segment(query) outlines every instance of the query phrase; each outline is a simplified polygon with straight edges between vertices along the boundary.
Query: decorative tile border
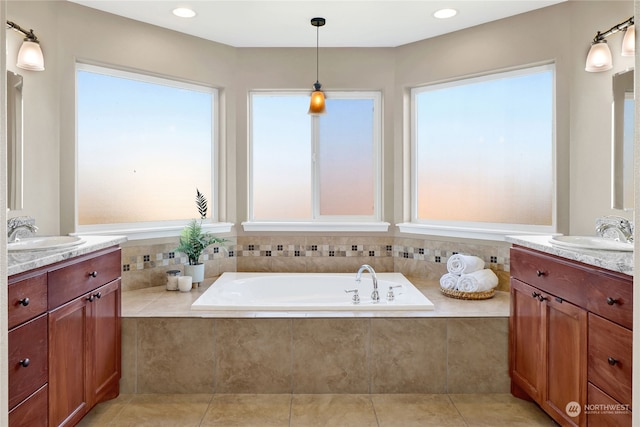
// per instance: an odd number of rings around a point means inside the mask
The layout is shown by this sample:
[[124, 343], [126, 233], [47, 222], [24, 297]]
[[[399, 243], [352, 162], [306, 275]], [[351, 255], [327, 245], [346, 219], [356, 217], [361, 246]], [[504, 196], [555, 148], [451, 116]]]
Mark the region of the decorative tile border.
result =
[[[287, 258], [310, 257], [375, 257], [386, 258], [391, 257], [395, 259], [440, 264], [446, 264], [450, 257], [459, 253], [471, 254], [482, 258], [489, 268], [499, 271], [509, 271], [509, 252], [507, 245], [480, 245], [417, 239], [396, 238], [395, 241], [400, 241], [404, 244], [385, 244], [390, 238], [380, 238], [385, 241], [380, 244], [366, 244], [358, 242], [356, 237], [351, 243], [333, 244], [319, 243], [287, 244], [286, 238], [282, 238], [283, 243], [271, 244], [263, 244], [251, 243], [251, 237], [241, 237], [239, 244], [221, 247], [217, 246], [207, 248], [202, 255], [203, 261], [216, 261], [235, 257], [253, 258], [272, 257]], [[123, 256], [123, 272], [186, 264], [188, 260], [184, 254], [172, 251], [129, 256]], [[149, 251], [160, 247], [148, 246]], [[141, 247], [135, 251], [139, 252], [145, 248]], [[300, 237], [291, 239], [299, 241]], [[344, 238], [338, 237], [336, 239], [344, 240]]]
[[339, 245], [318, 244], [298, 245], [290, 245], [280, 244], [276, 245], [266, 244], [261, 245], [253, 244], [237, 245], [237, 253], [239, 257], [361, 257], [365, 256], [374, 257], [389, 257], [393, 256], [392, 245], [371, 245], [357, 244], [347, 245], [343, 244]]
[[[169, 252], [160, 252], [152, 254], [147, 254], [131, 256], [123, 256], [122, 263], [122, 271], [125, 272], [149, 269], [160, 267], [175, 265], [183, 265], [188, 263], [188, 259], [183, 253], [171, 251]], [[202, 261], [218, 260], [226, 258], [231, 258], [235, 256], [235, 251], [231, 248], [214, 246], [206, 249], [202, 255]], [[150, 249], [154, 248], [151, 245]]]

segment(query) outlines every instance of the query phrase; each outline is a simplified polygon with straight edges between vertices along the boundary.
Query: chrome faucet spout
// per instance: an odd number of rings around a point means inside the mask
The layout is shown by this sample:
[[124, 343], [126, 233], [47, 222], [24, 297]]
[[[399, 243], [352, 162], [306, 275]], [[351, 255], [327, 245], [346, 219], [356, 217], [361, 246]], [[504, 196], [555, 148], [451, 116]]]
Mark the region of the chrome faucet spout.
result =
[[625, 218], [611, 215], [601, 218], [596, 221], [596, 234], [603, 237], [611, 238], [624, 242], [633, 243], [634, 228], [632, 222]]
[[375, 271], [371, 266], [367, 264], [363, 264], [358, 270], [356, 276], [356, 282], [360, 283], [362, 274], [365, 270], [369, 272], [372, 278], [373, 286], [373, 290], [371, 296], [371, 298], [374, 303], [378, 303], [380, 300], [378, 289], [377, 277]]
[[19, 217], [14, 217], [7, 220], [7, 232], [8, 242], [14, 242], [24, 238], [32, 236], [38, 229], [35, 223], [35, 219], [31, 217], [25, 216], [21, 216]]

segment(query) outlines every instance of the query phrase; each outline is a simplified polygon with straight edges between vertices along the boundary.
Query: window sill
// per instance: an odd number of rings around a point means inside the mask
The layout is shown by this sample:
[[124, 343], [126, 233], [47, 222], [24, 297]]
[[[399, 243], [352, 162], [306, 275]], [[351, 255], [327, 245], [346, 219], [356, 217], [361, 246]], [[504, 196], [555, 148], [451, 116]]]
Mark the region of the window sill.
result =
[[[72, 233], [72, 235], [86, 235], [90, 234], [111, 236], [109, 235], [126, 235], [128, 241], [158, 238], [175, 237], [179, 236], [185, 225], [171, 225], [171, 226], [148, 228], [136, 228], [132, 227], [128, 228], [90, 229], [84, 229], [76, 233]], [[223, 222], [209, 223], [202, 224], [202, 230], [213, 234], [226, 233], [230, 232], [234, 224]]]
[[551, 229], [545, 230], [529, 230], [511, 229], [507, 230], [475, 227], [467, 227], [447, 225], [441, 225], [409, 223], [400, 223], [396, 225], [402, 233], [441, 236], [462, 238], [497, 241], [506, 241], [505, 237], [511, 235], [547, 235], [555, 233]]
[[267, 222], [251, 221], [242, 223], [244, 231], [278, 231], [301, 232], [387, 232], [390, 224], [386, 222]]

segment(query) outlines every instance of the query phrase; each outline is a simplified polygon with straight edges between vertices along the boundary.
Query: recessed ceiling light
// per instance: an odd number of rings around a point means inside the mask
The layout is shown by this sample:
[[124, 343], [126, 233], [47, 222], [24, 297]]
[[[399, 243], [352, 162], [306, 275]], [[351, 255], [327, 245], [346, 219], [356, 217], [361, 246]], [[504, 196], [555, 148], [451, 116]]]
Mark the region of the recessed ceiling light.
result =
[[454, 16], [458, 13], [456, 9], [448, 8], [444, 8], [446, 9], [441, 9], [437, 11], [433, 14], [435, 18], [441, 19], [445, 19], [450, 18]]
[[190, 18], [195, 16], [197, 14], [191, 9], [183, 7], [180, 7], [173, 10], [173, 14], [179, 17], [186, 18]]

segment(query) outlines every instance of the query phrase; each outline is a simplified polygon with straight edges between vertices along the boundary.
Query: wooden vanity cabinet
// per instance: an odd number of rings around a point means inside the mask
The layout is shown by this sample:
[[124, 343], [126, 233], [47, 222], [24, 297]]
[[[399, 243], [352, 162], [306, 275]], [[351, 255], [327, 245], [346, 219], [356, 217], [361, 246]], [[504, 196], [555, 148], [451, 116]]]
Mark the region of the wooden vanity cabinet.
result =
[[96, 403], [118, 396], [120, 374], [120, 251], [116, 250], [68, 264], [63, 264], [48, 272], [49, 294], [49, 426], [74, 426]]
[[[586, 402], [587, 318], [586, 311], [551, 294], [526, 284], [516, 279], [512, 279], [511, 284], [512, 303], [511, 308], [510, 370], [512, 382], [512, 392], [515, 386], [522, 390], [535, 401], [561, 425], [574, 426], [585, 426], [585, 415], [581, 413], [571, 418], [566, 411], [567, 403], [573, 401]], [[518, 395], [518, 389], [513, 393]]]
[[622, 274], [611, 272], [515, 245], [511, 250], [511, 305], [509, 347], [509, 365], [512, 395], [535, 400], [560, 426], [630, 426], [630, 411], [611, 411], [611, 402], [615, 402], [624, 409], [622, 403], [631, 405], [631, 324], [632, 278]]
[[[22, 426], [74, 426], [95, 404], [118, 396], [121, 371], [121, 312], [120, 281], [121, 256], [119, 247], [111, 247], [39, 269], [34, 279], [32, 272], [28, 278], [18, 281], [18, 285], [28, 283], [34, 289], [42, 291], [43, 283], [45, 291], [39, 304], [45, 310], [38, 317], [26, 321], [10, 331], [17, 338], [9, 340], [9, 351], [11, 356], [24, 353], [20, 348], [32, 342], [39, 343], [38, 351], [25, 371], [36, 372], [36, 362], [45, 361], [37, 380], [19, 382], [33, 384], [28, 387], [19, 385], [10, 365], [10, 396], [12, 403], [27, 394], [27, 399], [10, 408], [9, 420], [11, 427]], [[9, 296], [14, 285], [10, 277]], [[11, 320], [12, 302], [10, 297], [9, 315]], [[29, 328], [39, 332], [37, 336], [29, 330], [20, 328]], [[35, 297], [30, 297], [30, 307]], [[25, 297], [18, 295], [13, 299]]]
[[9, 422], [11, 427], [46, 427], [48, 422], [47, 417], [48, 348], [47, 331], [47, 289], [46, 274], [41, 272], [34, 272], [10, 278], [8, 286], [8, 350]]

